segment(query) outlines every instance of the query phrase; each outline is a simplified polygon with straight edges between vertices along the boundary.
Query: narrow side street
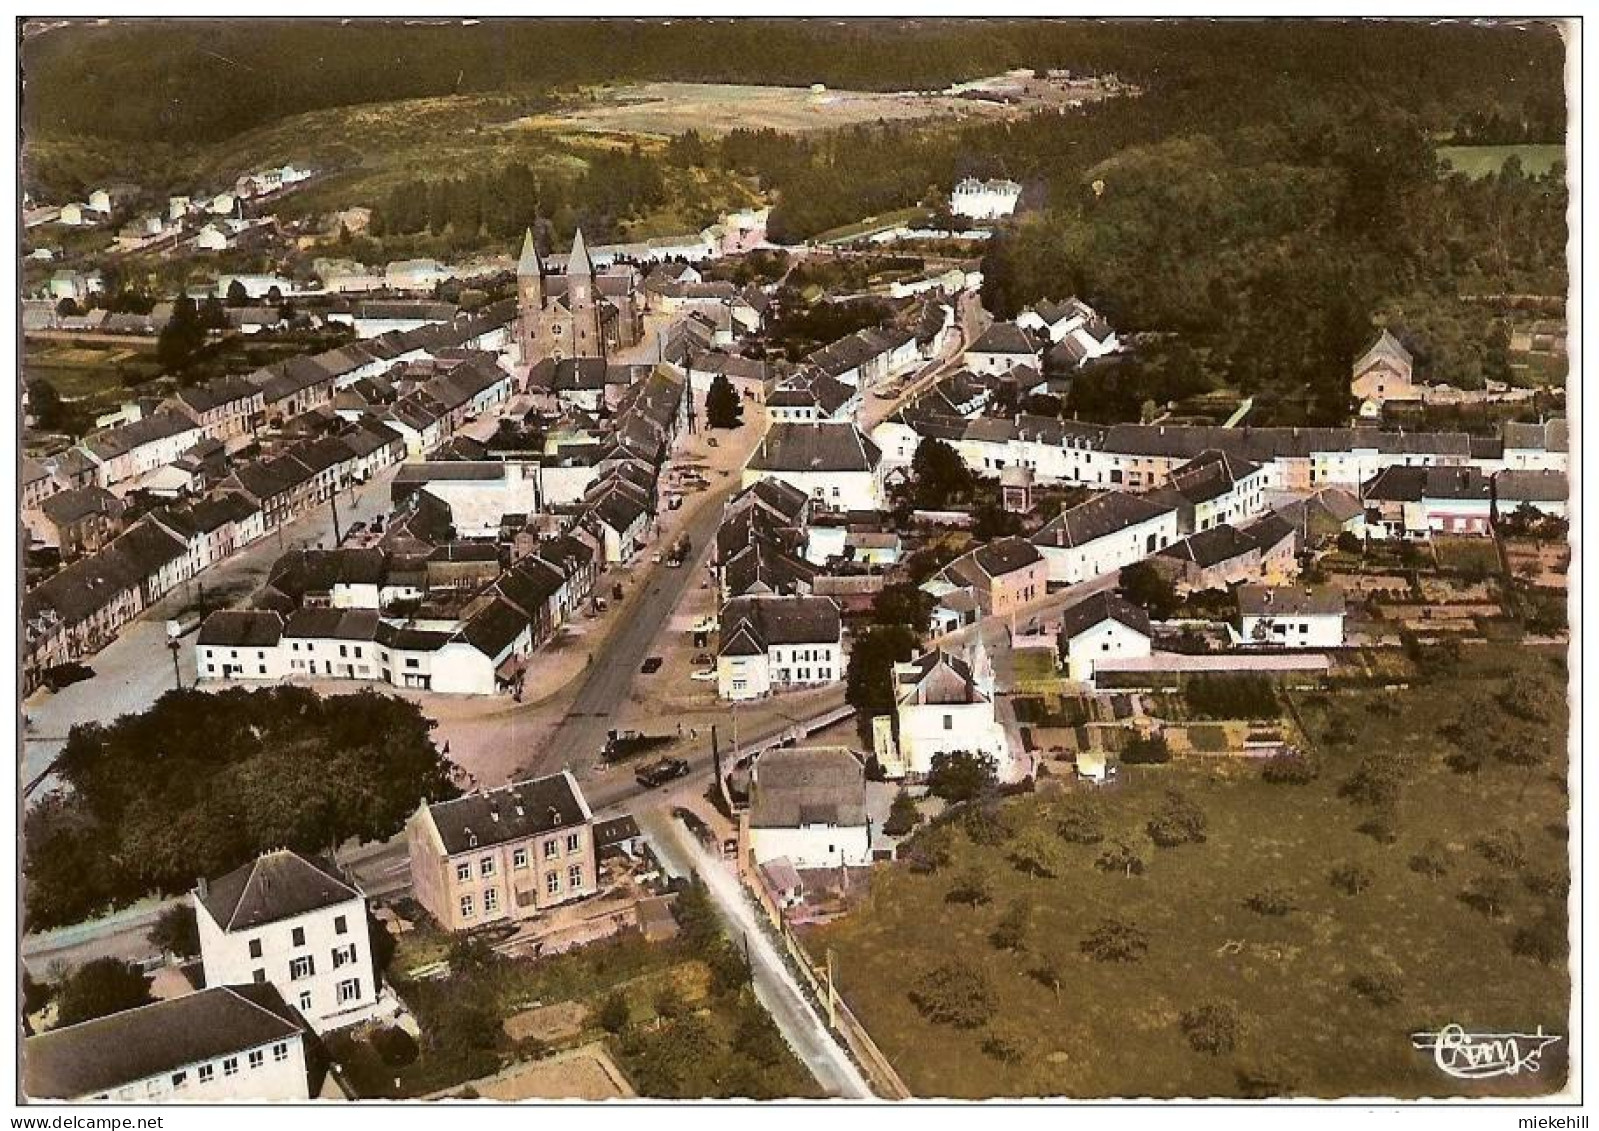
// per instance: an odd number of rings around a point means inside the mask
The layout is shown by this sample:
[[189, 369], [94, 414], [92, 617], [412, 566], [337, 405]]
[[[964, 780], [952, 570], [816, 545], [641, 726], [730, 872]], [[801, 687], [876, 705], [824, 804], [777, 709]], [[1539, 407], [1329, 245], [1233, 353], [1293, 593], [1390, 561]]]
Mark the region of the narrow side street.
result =
[[638, 813], [639, 826], [663, 860], [675, 871], [699, 875], [733, 940], [747, 943], [756, 995], [773, 1018], [788, 1043], [830, 1097], [868, 1101], [874, 1097], [864, 1078], [813, 1008], [772, 943], [763, 932], [737, 880], [722, 862], [711, 858], [678, 821], [658, 809]]

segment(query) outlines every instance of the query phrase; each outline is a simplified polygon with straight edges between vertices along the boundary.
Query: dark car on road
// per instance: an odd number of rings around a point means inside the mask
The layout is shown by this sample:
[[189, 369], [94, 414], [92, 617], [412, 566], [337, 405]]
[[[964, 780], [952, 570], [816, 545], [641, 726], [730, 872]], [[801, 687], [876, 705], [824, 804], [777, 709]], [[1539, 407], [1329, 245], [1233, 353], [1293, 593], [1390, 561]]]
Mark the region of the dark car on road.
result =
[[659, 656], [651, 656], [644, 661], [640, 669], [643, 674], [653, 674], [661, 668], [663, 664], [663, 658]]
[[646, 788], [653, 788], [688, 774], [689, 766], [688, 761], [678, 758], [667, 757], [641, 767], [636, 772], [635, 776], [638, 783]]
[[58, 691], [72, 684], [93, 678], [95, 673], [88, 665], [73, 661], [54, 666], [45, 671], [42, 676], [43, 683], [52, 691]]

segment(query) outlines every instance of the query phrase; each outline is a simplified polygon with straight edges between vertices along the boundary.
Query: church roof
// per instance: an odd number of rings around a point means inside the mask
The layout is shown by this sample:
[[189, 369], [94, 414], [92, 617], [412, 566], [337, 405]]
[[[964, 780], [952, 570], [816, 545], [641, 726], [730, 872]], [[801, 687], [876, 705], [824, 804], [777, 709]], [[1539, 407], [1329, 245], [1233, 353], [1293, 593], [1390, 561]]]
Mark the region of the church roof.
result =
[[578, 229], [575, 234], [571, 250], [567, 261], [566, 272], [567, 276], [592, 276], [594, 272], [593, 264], [588, 252], [581, 229]]
[[543, 268], [536, 250], [534, 239], [530, 228], [526, 230], [517, 270], [518, 277], [532, 276], [541, 277], [543, 273]]

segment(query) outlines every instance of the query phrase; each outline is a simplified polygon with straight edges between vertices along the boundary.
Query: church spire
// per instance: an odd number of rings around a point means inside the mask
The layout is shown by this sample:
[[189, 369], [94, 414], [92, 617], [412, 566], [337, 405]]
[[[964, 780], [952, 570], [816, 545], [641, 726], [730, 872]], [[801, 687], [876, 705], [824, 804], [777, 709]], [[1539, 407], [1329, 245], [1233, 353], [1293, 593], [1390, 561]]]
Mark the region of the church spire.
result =
[[591, 277], [594, 271], [592, 262], [588, 253], [581, 229], [577, 229], [567, 264], [567, 276]]
[[526, 230], [516, 274], [520, 277], [534, 276], [543, 277], [543, 267], [537, 252], [533, 236], [530, 227]]

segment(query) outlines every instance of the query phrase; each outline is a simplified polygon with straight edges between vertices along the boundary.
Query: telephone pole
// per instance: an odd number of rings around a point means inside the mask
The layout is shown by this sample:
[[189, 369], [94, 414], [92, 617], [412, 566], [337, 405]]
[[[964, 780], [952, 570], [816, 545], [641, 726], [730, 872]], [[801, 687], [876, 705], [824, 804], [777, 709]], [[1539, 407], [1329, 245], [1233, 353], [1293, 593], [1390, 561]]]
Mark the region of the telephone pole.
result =
[[334, 542], [334, 548], [338, 547], [342, 540], [340, 529], [340, 522], [337, 507], [337, 487], [336, 485], [330, 495], [330, 501], [333, 525], [335, 537]]

